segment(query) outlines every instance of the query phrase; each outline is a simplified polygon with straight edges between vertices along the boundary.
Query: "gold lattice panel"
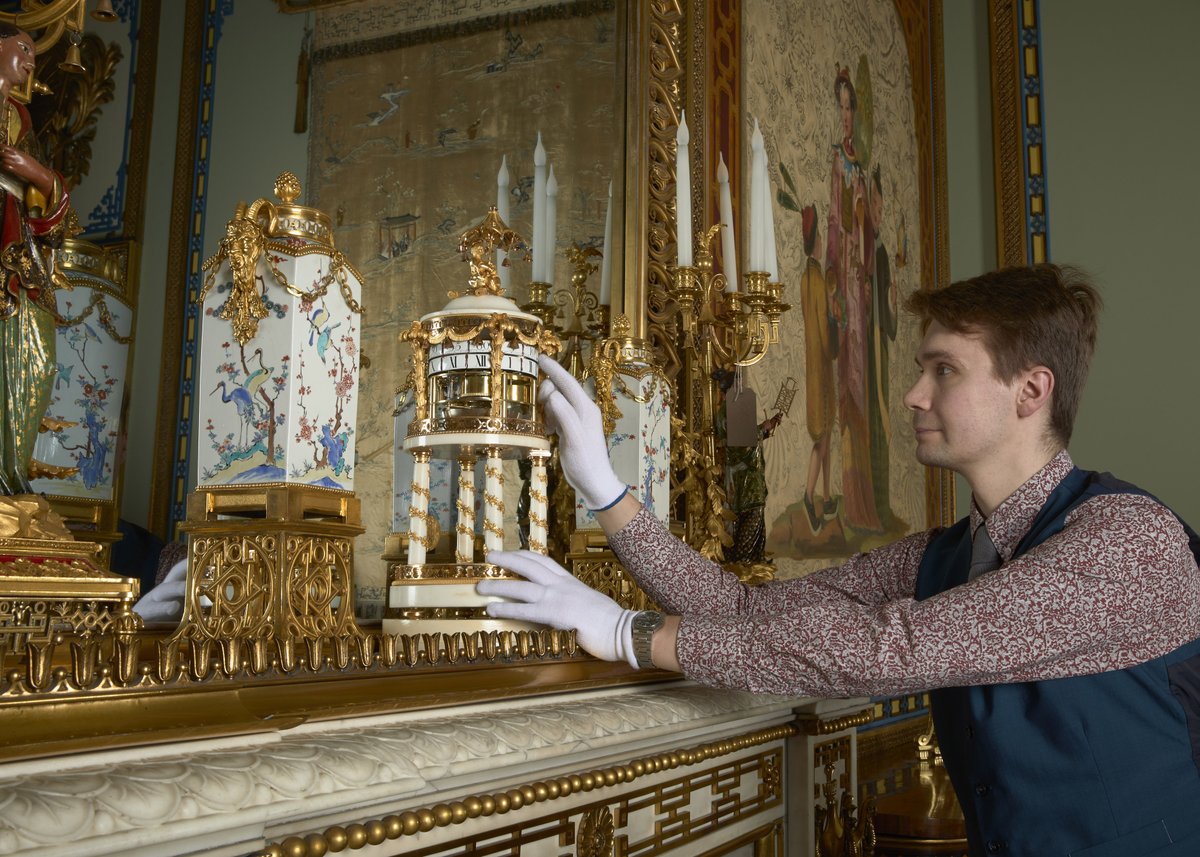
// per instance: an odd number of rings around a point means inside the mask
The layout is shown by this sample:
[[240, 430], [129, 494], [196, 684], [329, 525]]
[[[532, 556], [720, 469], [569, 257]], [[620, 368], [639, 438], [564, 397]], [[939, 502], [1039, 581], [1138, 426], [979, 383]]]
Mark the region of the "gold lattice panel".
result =
[[649, 597], [635, 582], [612, 552], [608, 551], [590, 551], [567, 554], [568, 565], [575, 576], [592, 588], [607, 595], [623, 607], [634, 610], [653, 609], [657, 607]]
[[99, 548], [95, 543], [11, 538], [0, 540], [0, 655], [24, 655], [27, 644], [46, 644], [57, 634], [86, 639], [111, 631], [120, 616], [129, 617], [129, 607], [138, 595], [138, 581], [112, 574], [95, 563]]
[[246, 641], [283, 637], [305, 639], [342, 635], [359, 636], [353, 610], [353, 538], [361, 531], [359, 527], [329, 522], [218, 521], [210, 523], [189, 522], [189, 555], [188, 588], [180, 634], [193, 639], [239, 639]]
[[825, 765], [832, 765], [837, 779], [838, 793], [852, 789], [851, 776], [852, 739], [850, 735], [841, 735], [835, 739], [817, 744], [814, 748], [813, 800], [823, 800], [822, 786], [827, 782], [825, 774]]

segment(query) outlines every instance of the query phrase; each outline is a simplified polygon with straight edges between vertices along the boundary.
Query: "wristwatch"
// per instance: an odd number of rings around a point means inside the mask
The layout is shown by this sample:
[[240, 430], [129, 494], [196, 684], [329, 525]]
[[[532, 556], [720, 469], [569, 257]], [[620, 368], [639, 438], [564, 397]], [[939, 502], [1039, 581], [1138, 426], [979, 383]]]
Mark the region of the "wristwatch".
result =
[[651, 656], [651, 644], [653, 633], [664, 625], [665, 617], [660, 611], [644, 610], [635, 614], [631, 622], [633, 654], [639, 669], [655, 668]]

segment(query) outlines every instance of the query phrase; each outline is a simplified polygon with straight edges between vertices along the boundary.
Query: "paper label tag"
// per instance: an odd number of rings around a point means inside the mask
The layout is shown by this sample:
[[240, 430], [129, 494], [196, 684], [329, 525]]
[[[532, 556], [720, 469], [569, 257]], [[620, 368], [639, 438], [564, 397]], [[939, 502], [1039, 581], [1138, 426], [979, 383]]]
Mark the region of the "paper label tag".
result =
[[748, 386], [740, 387], [736, 384], [727, 392], [726, 403], [726, 441], [728, 446], [739, 447], [751, 447], [759, 444], [757, 397], [755, 391]]

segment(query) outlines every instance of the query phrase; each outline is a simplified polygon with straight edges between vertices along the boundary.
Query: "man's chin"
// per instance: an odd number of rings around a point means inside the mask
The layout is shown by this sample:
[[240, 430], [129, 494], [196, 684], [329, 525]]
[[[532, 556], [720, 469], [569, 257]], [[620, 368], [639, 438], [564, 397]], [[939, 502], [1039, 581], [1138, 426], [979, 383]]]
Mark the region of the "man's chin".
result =
[[918, 444], [915, 452], [915, 456], [918, 462], [923, 465], [933, 467], [944, 467], [949, 466], [944, 450], [933, 449], [928, 445]]

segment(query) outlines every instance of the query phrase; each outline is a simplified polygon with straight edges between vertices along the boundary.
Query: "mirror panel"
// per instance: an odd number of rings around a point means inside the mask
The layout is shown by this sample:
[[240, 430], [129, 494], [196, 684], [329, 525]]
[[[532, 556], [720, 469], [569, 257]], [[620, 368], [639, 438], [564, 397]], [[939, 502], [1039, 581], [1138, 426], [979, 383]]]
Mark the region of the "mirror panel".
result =
[[[188, 184], [192, 211], [173, 226], [169, 282], [185, 279], [190, 299], [177, 301], [184, 337], [176, 346], [181, 371], [163, 385], [164, 401], [184, 395], [170, 427], [160, 426], [159, 437], [188, 433], [187, 443], [160, 452], [157, 507], [170, 509], [163, 529], [174, 529], [195, 476], [183, 452], [209, 440], [190, 416], [201, 391], [188, 396], [187, 358], [194, 336], [192, 299], [202, 283], [197, 267], [215, 248], [236, 203], [268, 195], [277, 173], [288, 168], [303, 179], [301, 202], [322, 209], [334, 220], [336, 245], [365, 276], [364, 368], [358, 422], [356, 492], [363, 504], [368, 533], [356, 543], [363, 584], [383, 586], [382, 542], [393, 527], [393, 460], [395, 392], [404, 382], [409, 365], [397, 335], [409, 322], [446, 304], [448, 291], [464, 289], [469, 272], [457, 249], [459, 235], [498, 202], [498, 172], [507, 162], [509, 225], [531, 240], [533, 152], [539, 131], [558, 186], [553, 282], [560, 288], [571, 282], [566, 250], [571, 246], [602, 247], [611, 181], [615, 219], [623, 209], [624, 67], [619, 61], [624, 39], [624, 21], [614, 0], [546, 5], [523, 4], [520, 10], [498, 0], [475, 17], [450, 21], [413, 15], [422, 4], [360, 3], [292, 15], [249, 7], [214, 22], [211, 12], [197, 8], [204, 26], [187, 21], [185, 54], [202, 48], [219, 29], [215, 53], [195, 77], [202, 112], [210, 73], [217, 83], [208, 95], [213, 119], [207, 143], [208, 162], [195, 169], [208, 183], [185, 179], [177, 163], [176, 188]], [[516, 261], [508, 270], [508, 294], [520, 304], [528, 301], [529, 262]], [[205, 213], [199, 245], [181, 246], [200, 209]], [[268, 28], [278, 36], [268, 48], [254, 42]], [[621, 232], [618, 227], [611, 254], [620, 261]], [[305, 134], [293, 131], [293, 119], [307, 119]], [[202, 140], [207, 129], [201, 121], [190, 133]], [[599, 272], [589, 279], [589, 289], [598, 291]]]

